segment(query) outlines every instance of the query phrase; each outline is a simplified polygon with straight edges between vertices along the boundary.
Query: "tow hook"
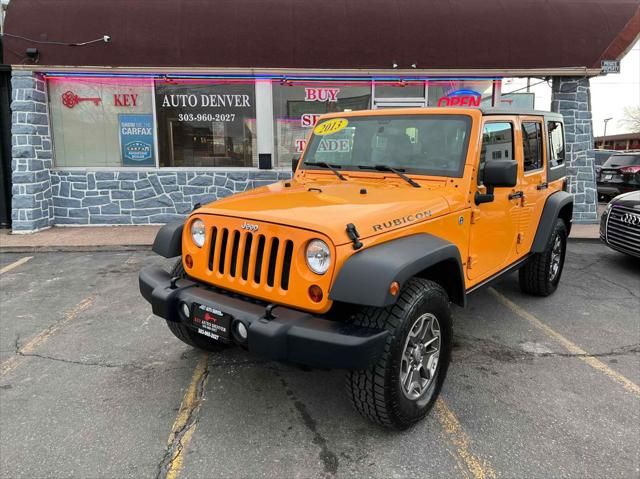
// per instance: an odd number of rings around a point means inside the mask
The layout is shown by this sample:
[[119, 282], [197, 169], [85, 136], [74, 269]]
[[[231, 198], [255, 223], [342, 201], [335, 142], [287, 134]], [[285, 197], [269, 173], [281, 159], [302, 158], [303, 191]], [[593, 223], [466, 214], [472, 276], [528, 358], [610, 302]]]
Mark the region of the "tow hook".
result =
[[263, 318], [261, 318], [261, 321], [270, 321], [276, 318], [273, 314], [273, 309], [278, 306], [276, 305], [278, 304], [271, 303], [266, 306], [265, 311]]

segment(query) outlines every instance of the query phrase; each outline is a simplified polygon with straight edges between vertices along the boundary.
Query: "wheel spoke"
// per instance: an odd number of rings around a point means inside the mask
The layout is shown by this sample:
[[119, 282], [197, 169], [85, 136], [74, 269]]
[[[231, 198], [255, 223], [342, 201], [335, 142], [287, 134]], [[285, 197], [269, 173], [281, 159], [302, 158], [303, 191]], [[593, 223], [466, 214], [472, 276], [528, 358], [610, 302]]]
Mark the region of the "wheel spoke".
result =
[[409, 367], [406, 377], [405, 377], [403, 382], [403, 386], [406, 392], [409, 393], [411, 392], [411, 387], [410, 389], [413, 380], [413, 376], [414, 370], [412, 367]]
[[434, 322], [432, 318], [428, 318], [425, 320], [423, 320], [422, 325], [422, 332], [420, 335], [420, 341], [424, 341], [428, 332], [432, 329], [433, 322]]
[[425, 348], [429, 346], [433, 343], [439, 339], [439, 337], [438, 336], [434, 336], [434, 337], [430, 339], [424, 343], [423, 344]]

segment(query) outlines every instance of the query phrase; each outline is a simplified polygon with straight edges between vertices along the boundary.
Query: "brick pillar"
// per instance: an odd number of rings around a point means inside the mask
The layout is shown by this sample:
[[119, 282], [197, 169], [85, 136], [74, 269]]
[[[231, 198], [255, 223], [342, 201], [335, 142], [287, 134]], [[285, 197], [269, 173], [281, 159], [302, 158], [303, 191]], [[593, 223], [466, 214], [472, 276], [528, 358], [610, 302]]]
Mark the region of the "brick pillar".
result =
[[39, 74], [25, 71], [13, 71], [12, 76], [12, 177], [13, 181], [12, 194], [12, 228], [14, 232], [33, 232], [52, 225], [54, 216], [51, 189], [52, 150], [45, 82]]
[[593, 136], [589, 78], [581, 77], [553, 77], [551, 110], [563, 114], [565, 125], [568, 184], [569, 192], [574, 195], [573, 222], [578, 223], [593, 223], [598, 221], [597, 204], [597, 189], [594, 165], [594, 140]]

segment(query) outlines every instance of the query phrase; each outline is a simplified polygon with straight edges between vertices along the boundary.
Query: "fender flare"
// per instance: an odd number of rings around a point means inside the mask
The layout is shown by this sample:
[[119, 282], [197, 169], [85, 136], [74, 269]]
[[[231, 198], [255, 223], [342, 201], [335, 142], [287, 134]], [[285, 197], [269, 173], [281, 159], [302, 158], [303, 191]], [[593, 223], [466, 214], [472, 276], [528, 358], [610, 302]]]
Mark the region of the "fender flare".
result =
[[547, 198], [537, 229], [531, 248], [531, 253], [539, 253], [544, 251], [551, 235], [557, 218], [562, 217], [567, 223], [567, 232], [570, 233], [571, 227], [571, 220], [573, 208], [573, 196], [565, 191], [559, 191], [552, 194]]
[[182, 234], [184, 226], [184, 223], [180, 222], [172, 222], [161, 227], [157, 234], [152, 247], [152, 251], [166, 258], [172, 258], [181, 255], [182, 251]]
[[438, 275], [434, 280], [441, 278], [446, 285], [441, 283], [454, 303], [464, 305], [465, 299], [465, 287], [461, 257], [458, 249], [454, 244], [429, 234], [418, 234], [390, 241], [360, 251], [349, 257], [340, 270], [329, 294], [330, 299], [346, 303], [380, 307], [390, 306], [396, 302], [397, 297], [390, 294], [389, 285], [396, 280], [402, 288], [409, 279], [433, 267], [446, 267], [446, 269], [438, 269]]

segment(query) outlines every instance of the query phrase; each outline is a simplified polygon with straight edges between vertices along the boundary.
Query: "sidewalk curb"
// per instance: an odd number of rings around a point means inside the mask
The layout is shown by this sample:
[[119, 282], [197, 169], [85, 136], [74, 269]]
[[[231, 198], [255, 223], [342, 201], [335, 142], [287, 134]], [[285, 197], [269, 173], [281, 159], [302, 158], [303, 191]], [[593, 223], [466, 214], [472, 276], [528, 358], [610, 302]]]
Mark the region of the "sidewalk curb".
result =
[[599, 237], [598, 238], [578, 237], [570, 237], [569, 236], [568, 241], [572, 243], [601, 243], [601, 241]]
[[111, 252], [134, 251], [151, 251], [151, 245], [87, 245], [67, 246], [62, 245], [58, 246], [0, 246], [0, 254], [9, 253], [38, 253], [61, 252]]

